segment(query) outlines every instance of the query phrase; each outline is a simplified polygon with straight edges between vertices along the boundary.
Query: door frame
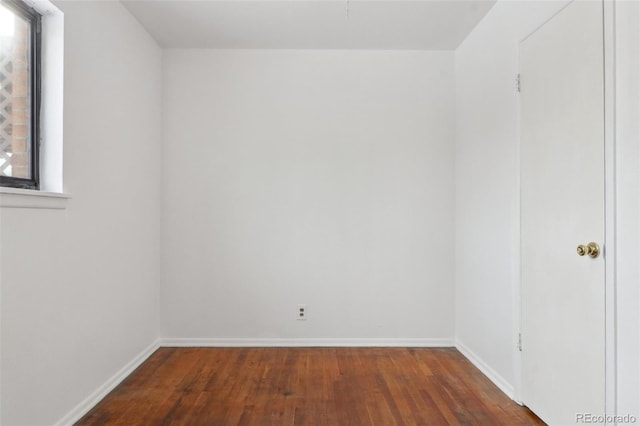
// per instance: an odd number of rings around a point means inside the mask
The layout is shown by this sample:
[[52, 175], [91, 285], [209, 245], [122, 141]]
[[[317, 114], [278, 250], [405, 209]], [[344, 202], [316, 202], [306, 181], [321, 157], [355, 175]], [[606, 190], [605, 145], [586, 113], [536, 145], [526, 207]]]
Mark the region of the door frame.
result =
[[[616, 265], [616, 162], [615, 117], [615, 6], [616, 0], [601, 0], [603, 5], [604, 77], [604, 111], [605, 205], [605, 234], [604, 249], [605, 275], [605, 413], [594, 413], [616, 416], [616, 301], [615, 297]], [[515, 157], [518, 174], [515, 180], [516, 196], [513, 211], [513, 248], [513, 264], [515, 265], [513, 273], [513, 343], [515, 381], [514, 386], [514, 400], [522, 405], [522, 353], [519, 348], [522, 323], [521, 237], [520, 205], [521, 201], [521, 142], [520, 138], [521, 122], [521, 113], [519, 97], [516, 92], [518, 140]], [[569, 2], [557, 11], [532, 32], [515, 43], [516, 59], [515, 69], [520, 72], [520, 43], [536, 31], [568, 6]]]

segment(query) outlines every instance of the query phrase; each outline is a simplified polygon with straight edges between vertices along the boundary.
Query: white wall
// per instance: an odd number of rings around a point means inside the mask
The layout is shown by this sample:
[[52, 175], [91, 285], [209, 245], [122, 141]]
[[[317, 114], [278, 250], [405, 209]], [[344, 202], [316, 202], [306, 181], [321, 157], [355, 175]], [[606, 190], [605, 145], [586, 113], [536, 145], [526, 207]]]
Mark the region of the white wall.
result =
[[118, 2], [58, 2], [65, 15], [64, 167], [65, 190], [73, 195], [66, 210], [0, 209], [1, 241], [1, 371], [1, 423], [9, 425], [54, 424], [155, 340], [158, 335], [158, 289], [160, 265], [160, 184], [161, 51], [135, 20]]
[[[171, 338], [272, 338], [451, 339], [453, 335], [453, 52], [167, 50], [164, 59], [164, 130], [162, 334]], [[308, 321], [296, 321], [296, 304], [307, 303]]]
[[518, 205], [518, 100], [515, 85], [518, 41], [544, 22], [566, 2], [514, 1], [499, 1], [458, 48], [455, 53], [456, 85], [456, 223], [455, 251], [456, 277], [456, 337], [461, 344], [491, 369], [495, 379], [503, 383], [503, 389], [512, 394], [515, 386], [514, 349], [518, 343], [513, 307], [518, 276], [517, 265], [518, 233], [517, 229]]
[[640, 27], [640, 2], [623, 0], [616, 3], [616, 106], [617, 212], [617, 319], [618, 365], [617, 388], [618, 414], [630, 414], [640, 418], [640, 291], [639, 287], [640, 279]]

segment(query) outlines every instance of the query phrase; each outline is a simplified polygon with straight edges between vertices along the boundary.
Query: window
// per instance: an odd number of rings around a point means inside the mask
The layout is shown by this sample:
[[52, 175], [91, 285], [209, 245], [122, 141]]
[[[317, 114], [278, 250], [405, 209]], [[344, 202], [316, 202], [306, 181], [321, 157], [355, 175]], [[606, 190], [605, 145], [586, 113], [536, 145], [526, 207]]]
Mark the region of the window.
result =
[[41, 60], [40, 56], [41, 44], [40, 35], [41, 15], [20, 0], [1, 0], [0, 6], [0, 186], [39, 189], [39, 165]]

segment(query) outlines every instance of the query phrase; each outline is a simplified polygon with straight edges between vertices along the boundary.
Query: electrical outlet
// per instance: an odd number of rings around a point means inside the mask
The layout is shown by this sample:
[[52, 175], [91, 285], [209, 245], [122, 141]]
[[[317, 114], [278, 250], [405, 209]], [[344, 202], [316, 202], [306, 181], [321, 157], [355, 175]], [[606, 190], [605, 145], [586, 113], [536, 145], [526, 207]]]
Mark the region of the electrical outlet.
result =
[[300, 321], [308, 319], [307, 318], [307, 308], [306, 304], [298, 304], [297, 307], [297, 320], [301, 320]]

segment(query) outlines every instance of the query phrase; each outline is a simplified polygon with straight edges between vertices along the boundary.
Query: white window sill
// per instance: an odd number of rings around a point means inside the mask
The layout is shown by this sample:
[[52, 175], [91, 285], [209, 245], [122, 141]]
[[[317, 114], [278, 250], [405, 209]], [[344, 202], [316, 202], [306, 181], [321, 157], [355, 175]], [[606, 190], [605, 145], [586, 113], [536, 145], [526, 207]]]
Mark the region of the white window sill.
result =
[[66, 209], [68, 200], [72, 197], [68, 194], [14, 188], [0, 187], [0, 208], [20, 208], [43, 209]]

